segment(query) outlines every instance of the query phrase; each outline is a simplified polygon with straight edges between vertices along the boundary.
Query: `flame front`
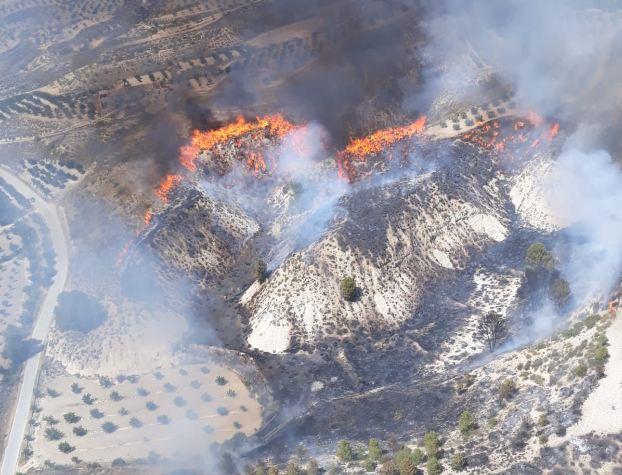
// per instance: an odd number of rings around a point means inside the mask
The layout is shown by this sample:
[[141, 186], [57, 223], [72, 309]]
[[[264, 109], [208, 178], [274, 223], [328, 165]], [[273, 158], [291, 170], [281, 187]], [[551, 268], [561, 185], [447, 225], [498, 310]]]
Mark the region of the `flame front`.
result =
[[180, 175], [168, 174], [164, 178], [156, 188], [154, 191], [154, 194], [165, 202], [169, 202], [169, 195], [171, 190], [181, 182], [182, 178]]
[[380, 130], [366, 137], [351, 140], [342, 153], [354, 156], [359, 159], [362, 159], [369, 155], [375, 154], [380, 152], [394, 143], [421, 133], [425, 130], [426, 117], [422, 116], [412, 123], [408, 125], [404, 126]]

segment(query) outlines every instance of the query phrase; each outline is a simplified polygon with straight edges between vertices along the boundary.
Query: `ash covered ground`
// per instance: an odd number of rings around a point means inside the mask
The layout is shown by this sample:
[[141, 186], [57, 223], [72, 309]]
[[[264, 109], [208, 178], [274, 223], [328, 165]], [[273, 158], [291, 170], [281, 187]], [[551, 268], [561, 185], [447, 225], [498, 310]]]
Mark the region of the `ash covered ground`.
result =
[[619, 74], [622, 4], [595, 0], [503, 1], [346, 0], [90, 1], [9, 0], [0, 5], [0, 264], [2, 380], [2, 473], [175, 473], [382, 473], [616, 473], [622, 465], [620, 283], [622, 264], [621, 84]]

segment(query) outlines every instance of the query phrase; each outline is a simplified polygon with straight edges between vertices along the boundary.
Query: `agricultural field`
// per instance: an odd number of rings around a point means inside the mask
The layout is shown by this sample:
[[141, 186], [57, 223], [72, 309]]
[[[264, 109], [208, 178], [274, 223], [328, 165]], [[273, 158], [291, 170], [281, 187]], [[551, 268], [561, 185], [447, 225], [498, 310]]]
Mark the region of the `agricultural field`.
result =
[[67, 376], [53, 378], [40, 386], [40, 397], [36, 398], [25, 453], [33, 454], [27, 465], [42, 466], [46, 461], [62, 465], [77, 463], [133, 461], [200, 455], [212, 442], [224, 442], [239, 432], [249, 437], [258, 429], [262, 421], [260, 404], [251, 395], [236, 373], [220, 365], [209, 363], [181, 366], [146, 374], [95, 379], [89, 379]]

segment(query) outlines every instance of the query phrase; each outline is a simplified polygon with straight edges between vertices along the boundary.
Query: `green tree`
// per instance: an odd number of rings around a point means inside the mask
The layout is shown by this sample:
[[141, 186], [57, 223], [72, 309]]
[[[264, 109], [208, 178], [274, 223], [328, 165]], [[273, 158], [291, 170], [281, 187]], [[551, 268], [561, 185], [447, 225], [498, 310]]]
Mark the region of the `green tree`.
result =
[[379, 471], [381, 475], [399, 475], [399, 471], [397, 467], [397, 466], [393, 460], [388, 460], [384, 462]]
[[551, 283], [549, 288], [549, 292], [551, 299], [555, 305], [559, 307], [563, 307], [567, 304], [570, 299], [571, 293], [569, 283], [565, 279], [559, 278], [555, 278]]
[[464, 438], [469, 438], [476, 427], [476, 422], [472, 415], [469, 411], [465, 410], [461, 414], [459, 418], [458, 425], [460, 432]]
[[437, 433], [433, 431], [429, 431], [424, 436], [424, 446], [428, 457], [437, 457], [440, 445]]
[[525, 267], [533, 270], [544, 269], [550, 271], [554, 269], [554, 259], [552, 255], [542, 243], [538, 242], [531, 244], [527, 250], [525, 261]]
[[71, 445], [66, 441], [62, 441], [58, 446], [59, 450], [64, 453], [69, 453], [75, 450], [75, 447]]
[[348, 301], [353, 301], [356, 295], [356, 285], [355, 281], [353, 277], [348, 276], [343, 278], [340, 283], [340, 290], [342, 298]]
[[439, 475], [442, 471], [442, 467], [438, 460], [439, 459], [435, 456], [429, 456], [428, 459], [426, 466], [426, 471], [427, 475]]
[[353, 460], [353, 452], [351, 446], [349, 442], [345, 440], [341, 440], [338, 444], [337, 453], [337, 457], [343, 462], [348, 462]]
[[399, 471], [400, 475], [415, 475], [417, 471], [416, 465], [414, 463], [411, 457], [407, 457], [402, 459], [398, 466]]
[[378, 440], [373, 438], [369, 440], [368, 445], [368, 456], [370, 460], [376, 461], [380, 460], [380, 459], [382, 455], [382, 451]]

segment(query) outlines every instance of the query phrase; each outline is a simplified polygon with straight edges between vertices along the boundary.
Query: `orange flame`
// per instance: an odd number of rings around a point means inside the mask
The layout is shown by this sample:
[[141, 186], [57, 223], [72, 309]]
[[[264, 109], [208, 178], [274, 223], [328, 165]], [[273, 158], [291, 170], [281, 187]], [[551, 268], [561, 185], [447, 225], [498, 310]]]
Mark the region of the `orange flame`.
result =
[[266, 132], [281, 138], [296, 127], [278, 114], [258, 118], [254, 121], [248, 121], [242, 117], [238, 117], [236, 121], [221, 128], [204, 132], [197, 130], [194, 131], [191, 139], [192, 145], [202, 150], [210, 150], [219, 144], [225, 143], [233, 139], [239, 138], [251, 133]]
[[366, 137], [351, 140], [350, 142], [342, 153], [349, 154], [361, 159], [368, 155], [377, 154], [389, 146], [403, 139], [419, 134], [425, 130], [426, 118], [424, 115], [411, 124], [405, 126], [385, 129], [376, 132]]
[[144, 218], [144, 222], [145, 226], [147, 226], [151, 223], [153, 216], [153, 212], [150, 207], [145, 213]]
[[556, 123], [552, 125], [549, 131], [549, 139], [551, 140], [557, 136], [559, 132], [560, 127], [558, 123]]
[[191, 172], [195, 172], [197, 168], [195, 162], [200, 152], [200, 148], [192, 144], [185, 145], [180, 147], [179, 154], [179, 160], [182, 166]]
[[181, 182], [182, 178], [180, 175], [168, 174], [159, 184], [154, 191], [155, 195], [161, 199], [165, 202], [168, 202], [169, 198], [169, 194], [171, 190]]

